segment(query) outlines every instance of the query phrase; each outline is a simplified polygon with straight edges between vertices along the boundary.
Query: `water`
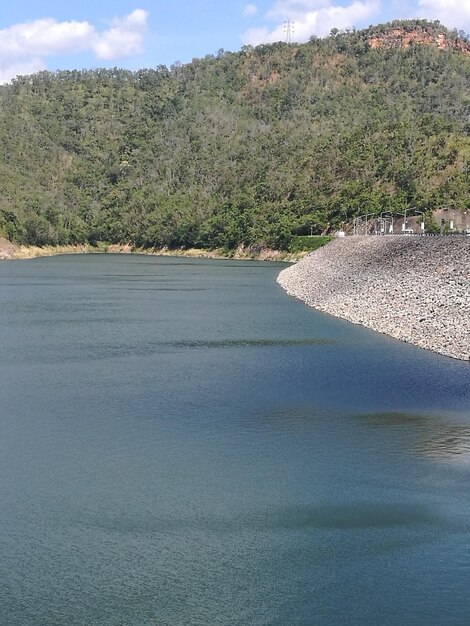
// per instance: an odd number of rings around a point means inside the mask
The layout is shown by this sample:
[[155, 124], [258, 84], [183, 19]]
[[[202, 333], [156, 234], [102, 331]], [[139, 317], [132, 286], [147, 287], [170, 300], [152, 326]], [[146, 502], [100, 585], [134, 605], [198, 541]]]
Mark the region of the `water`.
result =
[[289, 297], [274, 283], [280, 264], [105, 255], [50, 258], [0, 264], [0, 625], [5, 626], [154, 626], [192, 624], [361, 624], [468, 624], [470, 606], [470, 365], [435, 355], [316, 312]]

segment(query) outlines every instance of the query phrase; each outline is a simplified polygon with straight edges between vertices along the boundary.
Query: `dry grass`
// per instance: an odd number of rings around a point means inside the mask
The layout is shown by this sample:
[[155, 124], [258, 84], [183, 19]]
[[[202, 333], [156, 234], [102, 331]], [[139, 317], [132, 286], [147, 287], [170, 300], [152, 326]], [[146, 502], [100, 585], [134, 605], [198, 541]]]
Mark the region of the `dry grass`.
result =
[[42, 247], [34, 246], [14, 246], [9, 257], [11, 259], [29, 259], [38, 257], [49, 256], [64, 254], [80, 254], [93, 252], [97, 252], [98, 250], [89, 245], [77, 245], [73, 246], [46, 246]]
[[37, 246], [18, 246], [0, 238], [0, 259], [16, 260], [65, 254], [78, 254], [95, 253], [144, 254], [149, 255], [220, 259], [232, 258], [239, 260], [255, 260], [295, 262], [305, 256], [306, 252], [293, 252], [280, 251], [264, 248], [255, 250], [241, 246], [231, 254], [222, 249], [208, 250], [194, 248], [186, 249], [153, 248], [149, 249], [133, 248], [128, 244], [116, 245], [102, 245], [95, 247], [90, 245], [48, 246], [41, 247]]

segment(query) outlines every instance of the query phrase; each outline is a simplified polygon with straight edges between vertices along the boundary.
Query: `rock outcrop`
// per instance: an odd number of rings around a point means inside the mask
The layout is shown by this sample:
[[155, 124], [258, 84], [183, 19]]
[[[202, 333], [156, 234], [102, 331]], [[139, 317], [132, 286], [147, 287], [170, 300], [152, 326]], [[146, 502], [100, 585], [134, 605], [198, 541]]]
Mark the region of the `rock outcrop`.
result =
[[368, 42], [371, 48], [407, 48], [413, 45], [421, 44], [422, 45], [436, 45], [440, 50], [454, 51], [466, 54], [470, 54], [470, 43], [463, 39], [456, 37], [449, 37], [445, 32], [428, 32], [422, 29], [408, 31], [402, 28], [395, 28], [380, 36], [374, 36], [369, 38]]
[[0, 236], [0, 260], [10, 259], [13, 257], [16, 250], [16, 246], [4, 238]]
[[282, 271], [277, 280], [287, 292], [315, 308], [429, 350], [462, 360], [470, 360], [470, 237], [460, 236], [423, 237], [417, 236], [366, 236], [337, 239], [306, 257], [297, 264]]

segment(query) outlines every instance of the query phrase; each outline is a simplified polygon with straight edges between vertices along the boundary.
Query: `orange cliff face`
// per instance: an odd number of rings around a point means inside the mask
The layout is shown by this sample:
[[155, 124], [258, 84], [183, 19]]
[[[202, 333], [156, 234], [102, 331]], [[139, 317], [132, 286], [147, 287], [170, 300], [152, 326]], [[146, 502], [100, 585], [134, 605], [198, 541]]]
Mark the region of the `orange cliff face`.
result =
[[387, 47], [406, 48], [414, 44], [434, 45], [443, 50], [454, 50], [470, 55], [470, 42], [457, 38], [450, 38], [443, 33], [433, 34], [425, 31], [417, 30], [407, 32], [402, 29], [394, 29], [381, 36], [371, 37], [368, 41], [370, 47], [375, 49]]

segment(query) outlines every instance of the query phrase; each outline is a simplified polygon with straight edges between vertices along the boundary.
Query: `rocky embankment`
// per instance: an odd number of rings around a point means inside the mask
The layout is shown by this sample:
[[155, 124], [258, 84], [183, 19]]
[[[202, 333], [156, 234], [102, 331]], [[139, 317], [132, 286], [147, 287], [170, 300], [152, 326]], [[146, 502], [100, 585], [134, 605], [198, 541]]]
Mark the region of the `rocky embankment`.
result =
[[461, 236], [431, 237], [407, 236], [385, 237], [365, 236], [336, 239], [280, 273], [278, 283], [291, 295], [320, 310], [426, 349], [458, 359], [470, 360], [470, 238]]

